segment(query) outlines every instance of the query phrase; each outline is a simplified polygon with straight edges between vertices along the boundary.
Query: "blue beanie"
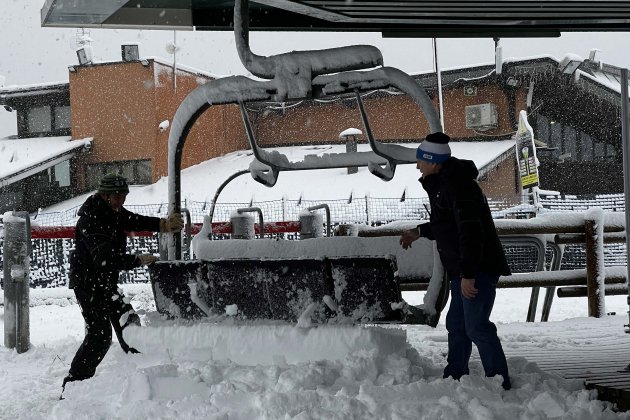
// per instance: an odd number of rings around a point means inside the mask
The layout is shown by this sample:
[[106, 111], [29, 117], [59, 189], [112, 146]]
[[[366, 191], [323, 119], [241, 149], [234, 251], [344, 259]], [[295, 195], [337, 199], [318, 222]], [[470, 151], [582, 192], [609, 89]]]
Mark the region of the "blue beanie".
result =
[[440, 164], [447, 160], [451, 155], [451, 150], [448, 144], [450, 137], [442, 132], [438, 132], [427, 135], [425, 140], [418, 146], [416, 154], [416, 159], [426, 161], [432, 163]]

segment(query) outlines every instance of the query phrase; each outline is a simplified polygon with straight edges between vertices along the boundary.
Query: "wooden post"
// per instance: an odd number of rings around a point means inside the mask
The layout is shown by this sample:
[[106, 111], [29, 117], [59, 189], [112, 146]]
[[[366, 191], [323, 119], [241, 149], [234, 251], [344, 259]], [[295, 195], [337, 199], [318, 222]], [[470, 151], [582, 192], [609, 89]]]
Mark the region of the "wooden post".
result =
[[601, 209], [591, 209], [585, 214], [586, 254], [587, 296], [588, 298], [588, 315], [591, 317], [603, 317], [605, 314], [605, 281], [603, 253], [603, 213]]

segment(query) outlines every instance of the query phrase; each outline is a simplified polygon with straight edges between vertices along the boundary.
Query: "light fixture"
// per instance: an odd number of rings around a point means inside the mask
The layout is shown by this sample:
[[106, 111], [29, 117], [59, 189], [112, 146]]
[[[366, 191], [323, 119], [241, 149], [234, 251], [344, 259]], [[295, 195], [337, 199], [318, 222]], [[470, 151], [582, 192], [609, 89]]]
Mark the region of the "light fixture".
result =
[[76, 67], [71, 65], [72, 66], [68, 66], [69, 73], [70, 72], [75, 72], [77, 71]]
[[146, 59], [144, 59], [140, 61], [143, 66], [145, 67], [149, 67], [149, 61]]

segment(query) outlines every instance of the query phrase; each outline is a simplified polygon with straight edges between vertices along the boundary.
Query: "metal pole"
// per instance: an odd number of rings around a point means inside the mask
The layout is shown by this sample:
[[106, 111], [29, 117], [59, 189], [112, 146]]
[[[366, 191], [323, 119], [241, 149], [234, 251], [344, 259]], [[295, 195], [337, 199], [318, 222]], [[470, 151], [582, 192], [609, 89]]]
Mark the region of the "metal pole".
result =
[[4, 343], [6, 348], [15, 348], [18, 353], [26, 352], [29, 348], [30, 337], [29, 302], [29, 266], [31, 251], [30, 220], [28, 212], [13, 212], [10, 217], [5, 216], [3, 221], [5, 234], [3, 250], [4, 264], [3, 268], [4, 278], [3, 282], [4, 290]]
[[[628, 69], [624, 68], [621, 71], [621, 110], [622, 132], [622, 155], [623, 161], [624, 183], [625, 209], [625, 215], [626, 233], [630, 226], [630, 164], [628, 160], [630, 157], [630, 116], [628, 104], [629, 100], [628, 93]], [[630, 260], [627, 263], [627, 281], [629, 281], [629, 291], [627, 301], [630, 306]], [[626, 235], [626, 249], [630, 250], [630, 235]], [[630, 328], [628, 328], [625, 333], [630, 333]], [[630, 322], [625, 326], [630, 327]]]
[[444, 121], [443, 102], [442, 91], [441, 74], [439, 65], [438, 61], [437, 44], [437, 39], [433, 37], [433, 48], [435, 68], [437, 81], [438, 98], [439, 112], [440, 121], [442, 126], [442, 131], [446, 133]]

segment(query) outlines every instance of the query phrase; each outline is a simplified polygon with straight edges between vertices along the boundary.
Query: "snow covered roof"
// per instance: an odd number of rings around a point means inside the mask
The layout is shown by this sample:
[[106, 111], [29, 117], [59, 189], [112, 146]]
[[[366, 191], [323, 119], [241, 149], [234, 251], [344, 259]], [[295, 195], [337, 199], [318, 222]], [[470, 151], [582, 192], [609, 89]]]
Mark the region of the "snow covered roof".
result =
[[0, 139], [0, 187], [6, 186], [71, 158], [83, 148], [90, 146], [92, 138], [72, 140], [70, 136], [57, 137], [26, 138], [18, 139]]
[[[238, 177], [227, 186], [219, 198], [218, 202], [245, 202], [251, 200], [273, 200], [285, 198], [291, 200], [302, 198], [320, 200], [348, 199], [351, 193], [355, 197], [371, 196], [376, 197], [400, 197], [406, 189], [406, 197], [424, 197], [425, 193], [417, 181], [420, 175], [414, 164], [398, 165], [394, 178], [388, 182], [381, 181], [369, 172], [367, 168], [360, 168], [356, 174], [348, 175], [345, 168], [334, 169], [294, 171], [280, 173], [277, 184], [272, 188], [266, 187], [253, 180], [251, 176], [245, 175]], [[182, 199], [202, 202], [211, 200], [220, 184], [239, 170], [247, 169], [253, 158], [251, 150], [242, 150], [209, 160], [182, 171]], [[482, 174], [486, 167], [514, 148], [514, 139], [488, 142], [450, 142], [453, 155], [460, 158], [473, 160]], [[168, 198], [166, 177], [154, 184], [132, 190], [127, 199], [127, 205], [164, 203]], [[312, 154], [319, 156], [329, 153], [345, 153], [345, 145], [311, 145], [298, 147], [286, 147], [274, 149], [286, 155], [290, 161], [301, 161], [305, 155]], [[358, 144], [358, 152], [371, 150], [367, 144]], [[419, 143], [407, 143], [405, 147], [416, 148]], [[63, 208], [56, 205], [54, 212]]]
[[6, 105], [10, 99], [36, 95], [62, 93], [69, 91], [69, 82], [51, 82], [49, 83], [32, 84], [22, 85], [13, 85], [2, 87], [0, 89], [0, 105]]
[[[176, 62], [176, 67], [178, 70], [215, 79], [221, 78], [226, 76], [222, 75], [218, 75], [213, 73], [188, 66]], [[152, 60], [156, 63], [172, 68], [173, 63], [159, 57], [146, 57], [147, 60]]]

